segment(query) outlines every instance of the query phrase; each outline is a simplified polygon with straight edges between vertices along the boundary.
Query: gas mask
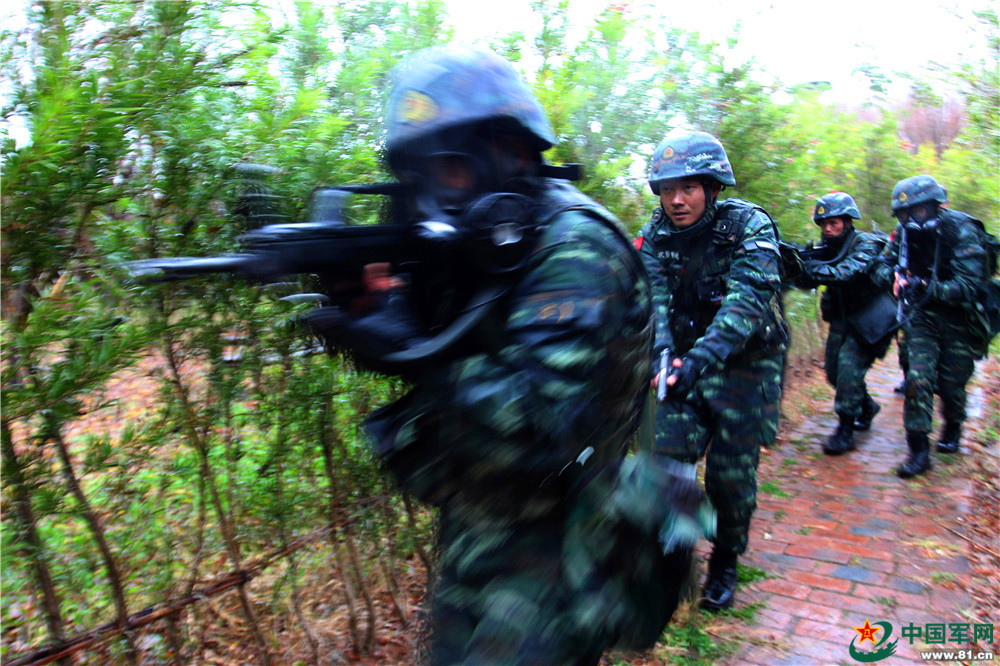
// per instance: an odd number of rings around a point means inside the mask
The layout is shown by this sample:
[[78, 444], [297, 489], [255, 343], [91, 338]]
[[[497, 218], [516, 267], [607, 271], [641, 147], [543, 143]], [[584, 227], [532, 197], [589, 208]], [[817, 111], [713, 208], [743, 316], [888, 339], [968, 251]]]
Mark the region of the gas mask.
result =
[[466, 143], [462, 151], [438, 151], [429, 154], [419, 161], [419, 175], [414, 173], [413, 213], [418, 237], [447, 256], [450, 264], [488, 275], [501, 275], [514, 272], [522, 267], [537, 237], [532, 198], [523, 194], [504, 190], [514, 178], [507, 178], [508, 165], [490, 163], [479, 155], [492, 155], [485, 140], [473, 139], [478, 144], [473, 151]]
[[938, 204], [927, 203], [897, 210], [894, 215], [906, 228], [907, 234], [912, 242], [918, 242], [923, 238], [930, 238], [936, 235], [940, 228], [940, 222], [938, 216]]

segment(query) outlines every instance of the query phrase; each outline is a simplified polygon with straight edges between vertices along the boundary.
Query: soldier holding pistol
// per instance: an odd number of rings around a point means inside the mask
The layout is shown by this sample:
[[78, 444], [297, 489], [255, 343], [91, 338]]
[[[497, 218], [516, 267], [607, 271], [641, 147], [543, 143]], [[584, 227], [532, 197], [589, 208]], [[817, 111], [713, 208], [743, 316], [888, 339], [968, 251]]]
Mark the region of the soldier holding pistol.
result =
[[780, 307], [781, 279], [777, 227], [763, 209], [740, 199], [717, 199], [723, 187], [736, 185], [732, 168], [722, 144], [710, 133], [682, 131], [668, 134], [655, 149], [648, 183], [661, 202], [635, 242], [651, 276], [656, 322], [655, 357], [672, 356], [664, 381], [654, 377], [654, 384], [663, 398], [657, 409], [655, 454], [691, 464], [706, 456], [705, 489], [719, 517], [701, 606], [714, 611], [732, 607], [737, 575], [737, 557], [747, 549], [750, 520], [756, 506], [757, 469], [761, 447], [773, 444], [777, 433], [782, 369], [789, 334]]

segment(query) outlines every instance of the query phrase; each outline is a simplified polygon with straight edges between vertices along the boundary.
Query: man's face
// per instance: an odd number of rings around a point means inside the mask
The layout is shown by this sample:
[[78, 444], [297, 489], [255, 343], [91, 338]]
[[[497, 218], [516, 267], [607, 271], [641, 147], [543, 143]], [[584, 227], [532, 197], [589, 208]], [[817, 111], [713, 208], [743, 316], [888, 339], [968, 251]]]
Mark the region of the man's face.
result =
[[822, 218], [816, 222], [820, 227], [824, 239], [834, 239], [840, 236], [844, 231], [845, 226], [843, 218], [839, 217], [829, 217], [827, 218]]
[[[660, 200], [663, 208], [675, 227], [681, 229], [689, 227], [699, 220], [705, 212], [708, 202], [706, 198], [706, 188], [700, 179], [692, 178], [681, 178], [663, 181], [660, 186]], [[709, 195], [713, 196], [718, 193], [718, 186], [709, 188]]]

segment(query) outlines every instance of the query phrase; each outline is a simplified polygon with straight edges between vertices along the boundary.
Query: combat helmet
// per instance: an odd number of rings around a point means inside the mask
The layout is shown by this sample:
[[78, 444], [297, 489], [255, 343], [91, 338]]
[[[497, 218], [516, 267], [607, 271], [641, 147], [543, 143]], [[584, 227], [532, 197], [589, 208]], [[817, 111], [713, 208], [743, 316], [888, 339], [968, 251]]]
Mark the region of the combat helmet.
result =
[[445, 131], [477, 127], [485, 122], [529, 137], [534, 148], [541, 152], [555, 144], [555, 137], [543, 108], [510, 63], [490, 51], [463, 46], [447, 45], [424, 49], [412, 55], [395, 70], [386, 111], [386, 145], [390, 166], [396, 168], [402, 155], [414, 149], [419, 150], [417, 144]]
[[732, 168], [725, 150], [720, 141], [709, 133], [698, 131], [676, 131], [667, 134], [655, 149], [651, 163], [649, 184], [653, 194], [659, 194], [660, 183], [672, 179], [706, 176], [714, 179], [723, 185], [732, 186], [736, 184]]
[[939, 204], [947, 202], [947, 192], [931, 175], [922, 174], [907, 178], [898, 182], [893, 189], [891, 207], [894, 212], [914, 206], [933, 202]]
[[821, 219], [835, 217], [849, 217], [853, 219], [861, 219], [860, 211], [854, 199], [848, 194], [841, 192], [831, 192], [821, 197], [817, 202], [813, 217], [814, 222], [818, 224]]

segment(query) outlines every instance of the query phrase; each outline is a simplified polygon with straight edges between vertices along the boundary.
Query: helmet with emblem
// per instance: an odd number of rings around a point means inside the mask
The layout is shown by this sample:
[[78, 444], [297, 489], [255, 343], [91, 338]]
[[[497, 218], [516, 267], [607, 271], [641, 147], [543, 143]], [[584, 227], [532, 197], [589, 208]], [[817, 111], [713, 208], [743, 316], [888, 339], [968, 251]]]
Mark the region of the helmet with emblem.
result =
[[490, 51], [462, 46], [448, 45], [424, 49], [412, 55], [395, 70], [387, 106], [386, 125], [386, 147], [390, 164], [395, 169], [399, 167], [401, 157], [410, 152], [424, 153], [420, 144], [442, 133], [471, 130], [485, 124], [527, 137], [532, 147], [541, 152], [555, 144], [555, 137], [543, 109], [524, 81], [510, 63]]
[[922, 204], [939, 203], [947, 203], [947, 192], [931, 175], [923, 174], [907, 178], [898, 182], [893, 189], [891, 207], [894, 212], [914, 206]]
[[858, 207], [854, 199], [848, 194], [841, 192], [832, 192], [821, 197], [817, 202], [813, 217], [814, 222], [818, 224], [821, 219], [836, 217], [848, 217], [854, 219], [860, 219], [861, 215]]
[[709, 133], [698, 131], [676, 131], [667, 134], [655, 149], [651, 163], [649, 184], [653, 194], [658, 194], [662, 181], [680, 178], [709, 177], [724, 185], [732, 186], [736, 184], [732, 168], [725, 150], [720, 141]]

